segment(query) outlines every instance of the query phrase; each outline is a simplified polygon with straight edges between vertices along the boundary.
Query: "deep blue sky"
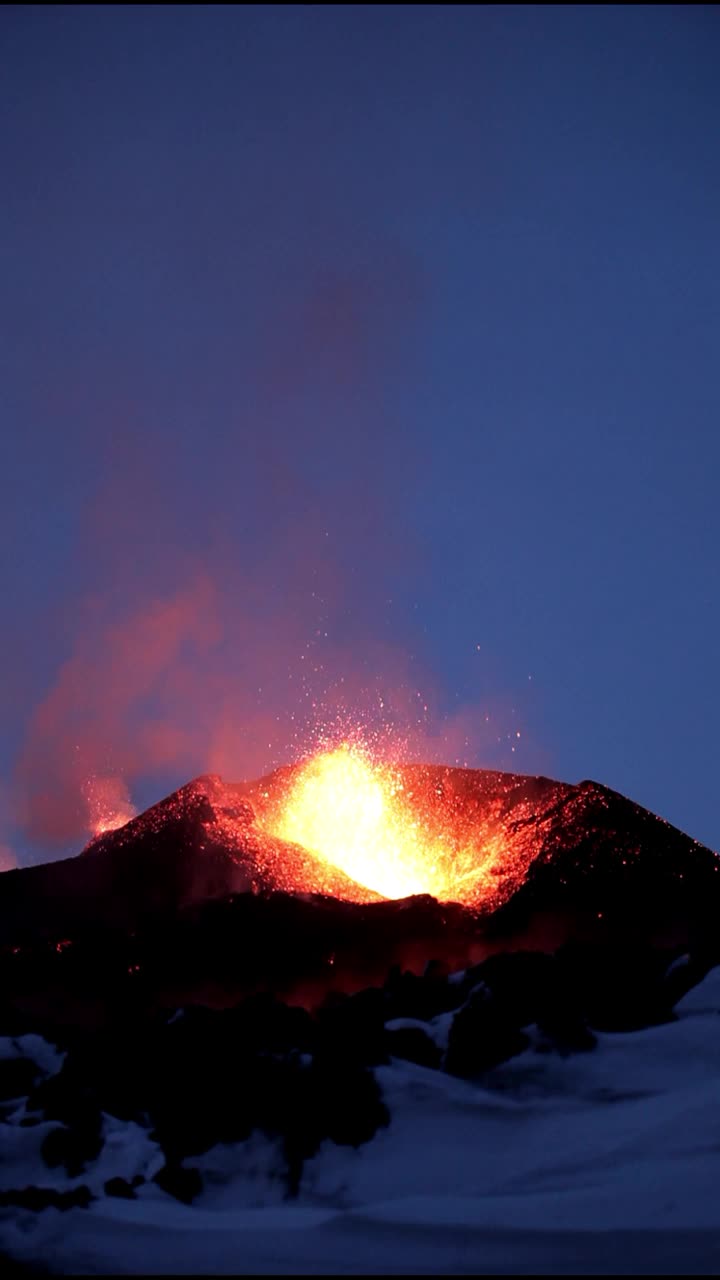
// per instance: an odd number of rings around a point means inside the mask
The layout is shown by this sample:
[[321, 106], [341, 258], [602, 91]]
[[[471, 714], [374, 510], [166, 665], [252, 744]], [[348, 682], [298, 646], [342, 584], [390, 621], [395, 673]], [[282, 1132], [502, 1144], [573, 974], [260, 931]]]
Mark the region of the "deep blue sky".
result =
[[[706, 842], [720, 846], [717, 781], [720, 702], [717, 488], [720, 457], [720, 19], [714, 6], [192, 6], [5, 6], [0, 17], [0, 222], [2, 669], [0, 749], [5, 839], [24, 858], [75, 840], [72, 823], [35, 820], [44, 806], [75, 805], [80, 774], [125, 772], [140, 804], [207, 766], [240, 773], [286, 755], [283, 719], [296, 688], [323, 701], [323, 681], [421, 694], [437, 749], [449, 714], [448, 757], [611, 784]], [[300, 662], [324, 668], [303, 685]]]

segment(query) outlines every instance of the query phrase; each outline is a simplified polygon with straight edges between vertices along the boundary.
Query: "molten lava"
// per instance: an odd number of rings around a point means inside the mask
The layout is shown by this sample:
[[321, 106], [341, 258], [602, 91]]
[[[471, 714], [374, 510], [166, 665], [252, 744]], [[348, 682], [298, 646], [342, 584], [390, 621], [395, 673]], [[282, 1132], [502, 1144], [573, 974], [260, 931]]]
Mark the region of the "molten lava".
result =
[[98, 836], [118, 829], [130, 821], [136, 814], [136, 809], [132, 803], [125, 783], [121, 778], [110, 776], [102, 777], [94, 776], [86, 780], [84, 794], [87, 811], [87, 825], [93, 836]]
[[269, 834], [304, 847], [361, 886], [390, 899], [425, 893], [442, 900], [469, 902], [487, 898], [497, 891], [497, 865], [504, 852], [496, 834], [476, 829], [469, 833], [448, 814], [440, 785], [433, 788], [429, 798], [426, 788], [406, 784], [400, 770], [390, 765], [374, 763], [362, 749], [348, 745], [312, 758], [295, 774], [283, 798], [264, 816], [263, 825]]
[[97, 833], [87, 850], [141, 848], [158, 861], [160, 848], [166, 849], [173, 876], [186, 858], [194, 868], [188, 890], [190, 899], [202, 891], [308, 894], [361, 903], [426, 895], [491, 915], [519, 889], [536, 859], [574, 848], [577, 827], [588, 803], [603, 813], [608, 799], [593, 783], [571, 788], [548, 779], [436, 765], [385, 763], [361, 740], [355, 738], [250, 783], [227, 783], [216, 775], [204, 775], [135, 818], [125, 786], [115, 778], [92, 778], [85, 787], [90, 827]]

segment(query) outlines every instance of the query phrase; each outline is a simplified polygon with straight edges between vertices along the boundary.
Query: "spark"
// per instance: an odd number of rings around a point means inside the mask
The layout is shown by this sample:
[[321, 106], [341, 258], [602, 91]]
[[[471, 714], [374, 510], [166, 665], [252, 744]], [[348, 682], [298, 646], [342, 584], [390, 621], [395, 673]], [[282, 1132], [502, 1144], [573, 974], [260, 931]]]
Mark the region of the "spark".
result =
[[[272, 802], [259, 820], [267, 834], [303, 847], [329, 867], [342, 872], [352, 882], [347, 894], [362, 900], [366, 889], [394, 900], [417, 894], [429, 894], [445, 901], [481, 902], [496, 898], [505, 879], [511, 878], [516, 861], [497, 828], [491, 824], [466, 823], [451, 791], [423, 776], [422, 766], [410, 782], [400, 767], [374, 760], [367, 745], [353, 741], [316, 754], [296, 768], [286, 791]], [[357, 896], [352, 893], [352, 883], [358, 887]]]
[[84, 787], [84, 795], [87, 808], [87, 825], [93, 836], [98, 836], [117, 829], [124, 825], [136, 815], [137, 811], [131, 800], [126, 784], [122, 778], [115, 776], [92, 776], [86, 780]]

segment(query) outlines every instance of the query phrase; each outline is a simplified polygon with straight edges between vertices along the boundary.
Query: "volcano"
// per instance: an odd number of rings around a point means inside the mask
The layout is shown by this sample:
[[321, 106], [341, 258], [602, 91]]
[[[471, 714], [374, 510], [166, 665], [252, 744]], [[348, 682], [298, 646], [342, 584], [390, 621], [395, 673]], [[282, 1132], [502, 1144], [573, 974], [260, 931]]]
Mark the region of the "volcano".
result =
[[[597, 1200], [580, 1223], [601, 1222], [603, 1241], [616, 1239], [603, 1174], [621, 1160], [610, 1202], [622, 1207], [645, 1165], [652, 1228], [682, 1195], [684, 1221], [693, 1222], [699, 1186], [707, 1222], [715, 1222], [715, 1169], [707, 1170], [707, 1119], [718, 1093], [711, 1051], [717, 1037], [717, 998], [700, 995], [698, 1023], [675, 1010], [718, 961], [719, 857], [657, 817], [600, 784], [424, 765], [379, 765], [343, 746], [247, 784], [200, 776], [134, 819], [98, 835], [74, 858], [0, 876], [0, 1128], [8, 1155], [0, 1172], [0, 1251], [72, 1273], [90, 1255], [98, 1273], [148, 1269], [145, 1228], [157, 1229], [158, 1272], [207, 1269], [210, 1248], [220, 1271], [297, 1272], [295, 1245], [278, 1269], [277, 1226], [290, 1206], [357, 1219], [363, 1241], [378, 1213], [373, 1249], [385, 1249], [397, 1225], [397, 1270], [406, 1271], [414, 1232], [419, 1255], [448, 1228], [451, 1262], [437, 1271], [467, 1270], [466, 1230], [516, 1206], [520, 1225], [552, 1210], [559, 1185], [567, 1191], [555, 1213], [581, 1212], [577, 1170]], [[657, 1184], [670, 1150], [679, 1170], [677, 1183]], [[462, 1254], [455, 1253], [453, 1222], [462, 1227]]]
[[[542, 777], [425, 765], [384, 766], [368, 779], [341, 760], [341, 791], [324, 791], [327, 772], [323, 759], [281, 769], [255, 782], [232, 784], [214, 776], [199, 777], [118, 829], [103, 833], [72, 859], [6, 872], [0, 880], [0, 954], [5, 990], [24, 1007], [51, 992], [97, 1004], [133, 982], [167, 1001], [192, 998], [223, 1004], [248, 991], [268, 988], [308, 1000], [334, 986], [347, 990], [382, 979], [394, 964], [420, 972], [431, 959], [457, 968], [497, 950], [531, 946], [549, 952], [568, 942], [635, 943], [713, 951], [720, 897], [720, 860], [715, 853], [622, 796], [592, 781], [571, 785]], [[397, 892], [383, 892], [378, 882], [395, 856], [402, 871], [389, 877]], [[304, 829], [314, 848], [299, 842]]]

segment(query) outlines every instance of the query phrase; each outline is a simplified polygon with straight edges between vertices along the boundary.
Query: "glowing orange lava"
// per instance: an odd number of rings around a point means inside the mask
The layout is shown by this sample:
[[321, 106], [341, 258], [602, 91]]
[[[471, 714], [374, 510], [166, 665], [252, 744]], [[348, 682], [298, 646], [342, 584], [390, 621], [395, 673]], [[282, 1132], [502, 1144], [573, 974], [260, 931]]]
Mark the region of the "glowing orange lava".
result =
[[362, 749], [347, 744], [312, 758], [296, 772], [281, 802], [265, 816], [263, 826], [273, 835], [303, 846], [351, 878], [355, 883], [390, 899], [425, 893], [442, 900], [470, 901], [488, 898], [497, 887], [493, 880], [503, 849], [491, 832], [467, 831], [451, 819], [440, 800], [441, 790], [433, 790], [431, 798], [404, 782], [401, 771], [390, 765], [374, 763]]
[[86, 780], [84, 792], [87, 809], [87, 825], [93, 836], [98, 836], [117, 829], [124, 825], [136, 815], [136, 810], [130, 799], [126, 784], [121, 778], [112, 776], [100, 777], [94, 776]]

